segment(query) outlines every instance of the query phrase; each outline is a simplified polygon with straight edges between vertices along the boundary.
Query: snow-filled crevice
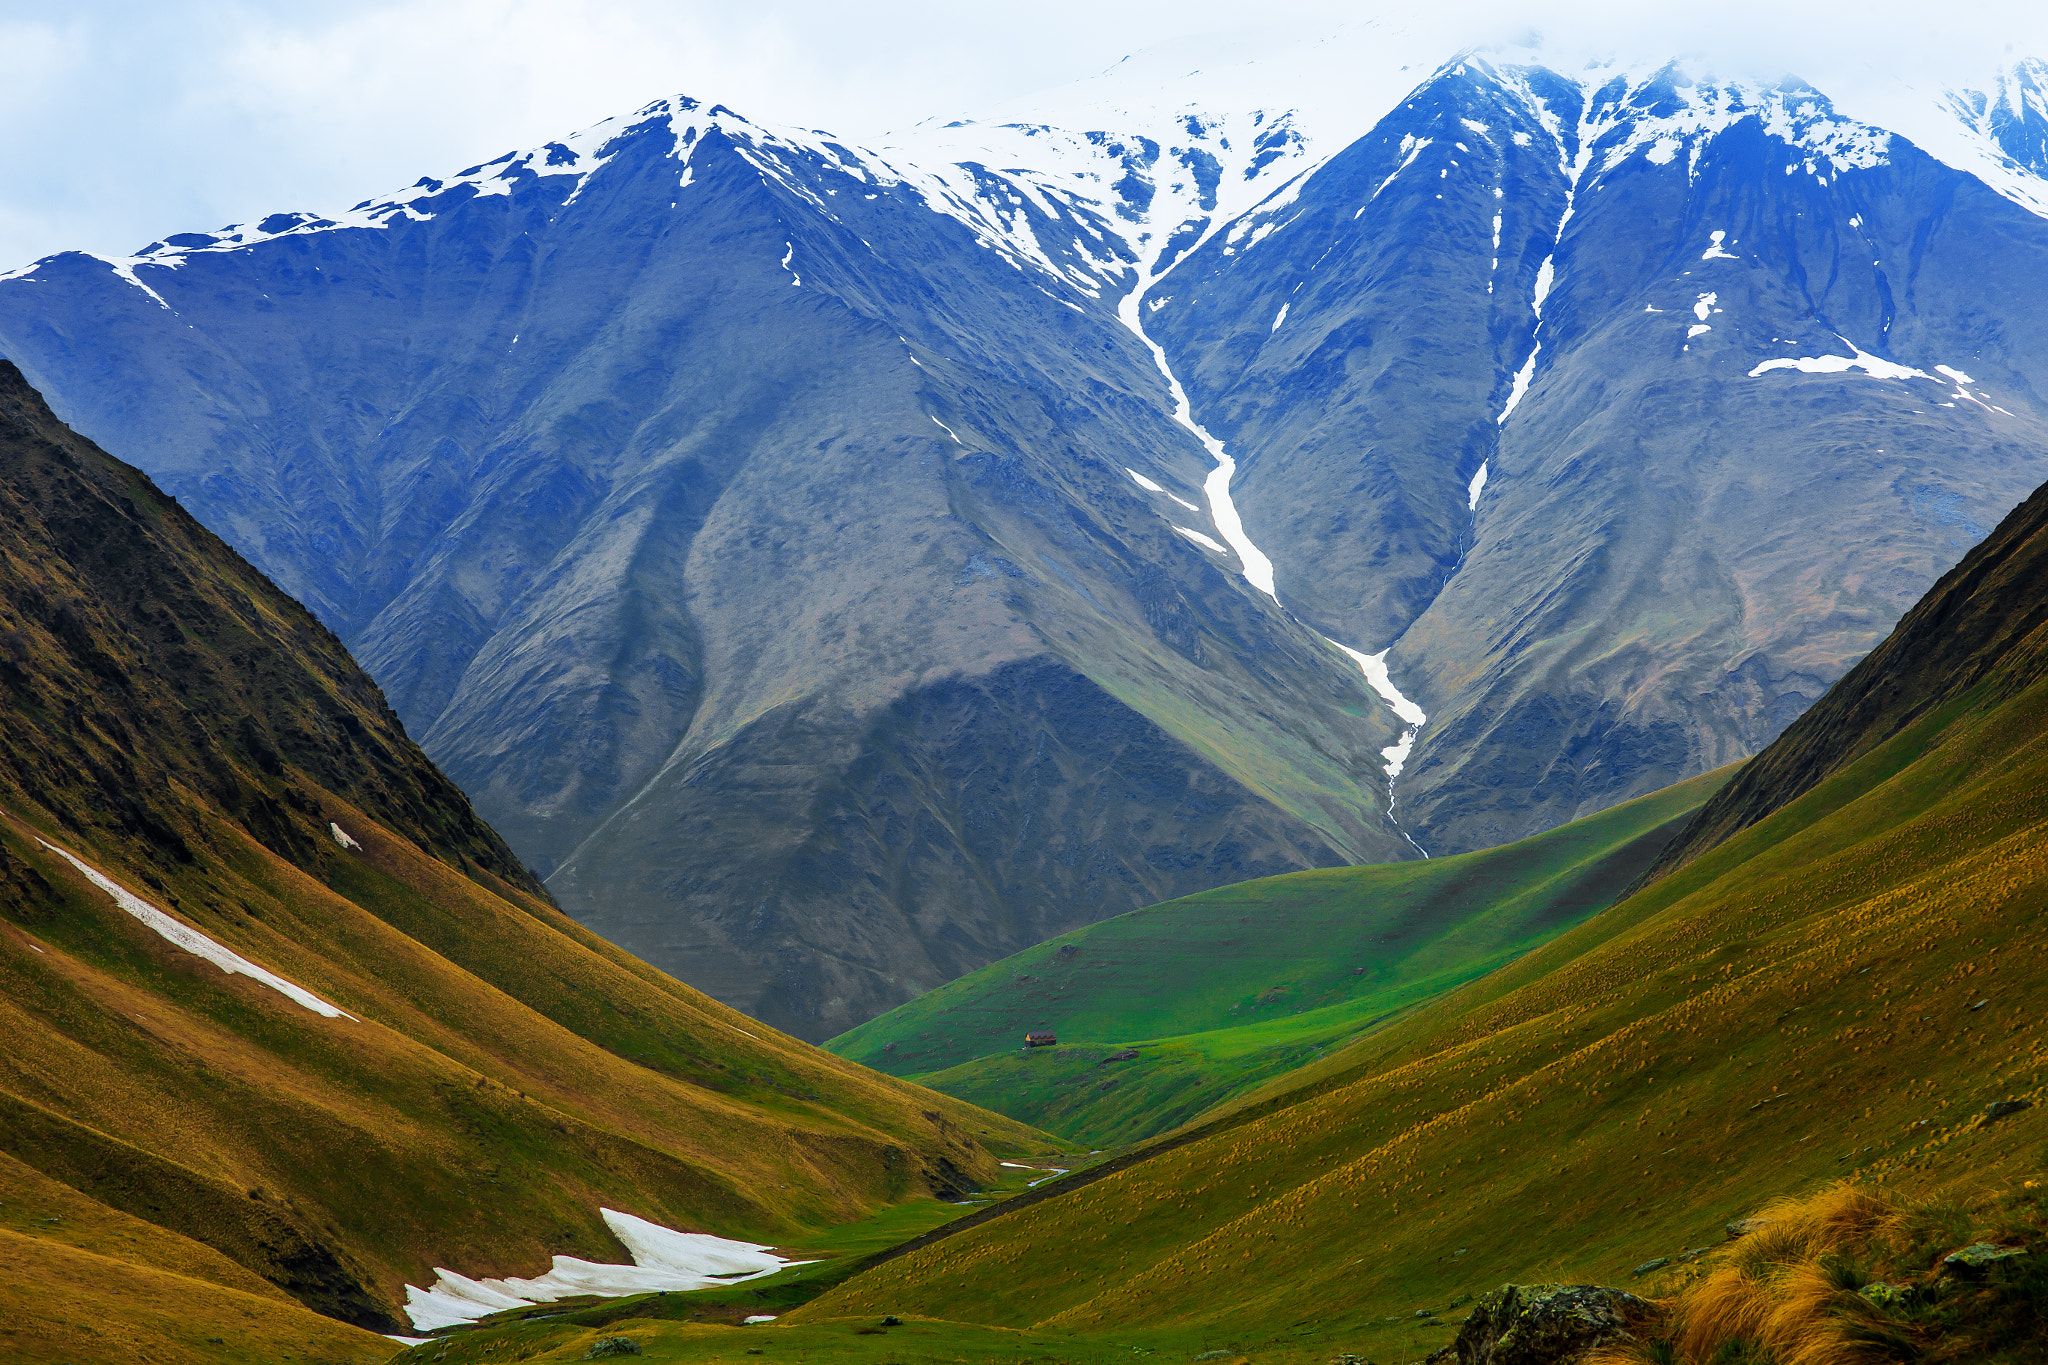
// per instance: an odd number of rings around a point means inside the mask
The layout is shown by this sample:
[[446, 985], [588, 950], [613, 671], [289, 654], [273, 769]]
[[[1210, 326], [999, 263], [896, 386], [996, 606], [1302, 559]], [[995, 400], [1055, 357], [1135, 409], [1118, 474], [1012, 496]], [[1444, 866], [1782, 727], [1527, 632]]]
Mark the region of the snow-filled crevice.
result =
[[[1212, 523], [1230, 551], [1236, 554], [1246, 581], [1279, 604], [1272, 560], [1248, 537], [1230, 491], [1236, 463], [1221, 441], [1192, 417], [1191, 403], [1162, 346], [1149, 337], [1143, 326], [1143, 300], [1148, 290], [1174, 268], [1171, 264], [1156, 274], [1156, 257], [1119, 303], [1118, 318], [1149, 351], [1168, 386], [1175, 421], [1199, 440], [1215, 463], [1203, 486]], [[1370, 687], [1406, 726], [1399, 742], [1380, 751], [1388, 784], [1388, 817], [1424, 858], [1430, 856], [1394, 816], [1396, 782], [1428, 717], [1420, 707], [1402, 694], [1392, 681], [1385, 662], [1386, 650], [1372, 656], [1322, 636], [1357, 664]], [[1212, 226], [1194, 246], [1175, 261], [1192, 258], [1218, 229]], [[1192, 540], [1220, 550], [1209, 538], [1175, 525], [1174, 529]]]

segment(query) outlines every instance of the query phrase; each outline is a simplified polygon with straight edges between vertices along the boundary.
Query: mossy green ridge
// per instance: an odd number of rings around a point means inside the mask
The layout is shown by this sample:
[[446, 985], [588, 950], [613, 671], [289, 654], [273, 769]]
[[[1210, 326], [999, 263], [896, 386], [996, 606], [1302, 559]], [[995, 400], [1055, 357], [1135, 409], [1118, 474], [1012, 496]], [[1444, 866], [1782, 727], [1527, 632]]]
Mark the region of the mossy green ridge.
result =
[[[800, 1325], [892, 1312], [1099, 1341], [1211, 1330], [1264, 1362], [1311, 1362], [1344, 1350], [1375, 1359], [1413, 1359], [1451, 1340], [1455, 1305], [1504, 1283], [1628, 1283], [1635, 1267], [1721, 1245], [1726, 1224], [1769, 1201], [1852, 1179], [1976, 1207], [2048, 1174], [2048, 698], [2048, 623], [2012, 632], [1973, 685], [1926, 708], [1888, 736], [1840, 730], [1816, 784], [1655, 883], [1545, 945], [1211, 1115], [1149, 1157], [881, 1264], [787, 1316]], [[2048, 544], [2048, 496], [2036, 495], [1934, 591], [1965, 591], [1982, 563]], [[1953, 631], [1963, 616], [2043, 600], [2048, 574], [2029, 572], [2023, 593], [1973, 594], [1937, 619]]]
[[[939, 988], [829, 1042], [828, 1050], [1095, 1146], [1120, 1144], [1153, 1136], [1354, 1039], [1363, 1031], [1500, 965], [1612, 904], [1734, 770], [1722, 769], [1501, 848], [1425, 861], [1308, 871], [1255, 880], [1145, 908], [1066, 934]], [[1023, 1049], [1021, 1035], [1030, 1028], [1056, 1031], [1058, 1047]]]
[[[997, 1155], [1049, 1147], [1043, 1134], [782, 1036], [658, 972], [568, 920], [405, 734], [375, 686], [327, 631], [142, 477], [59, 424], [13, 368], [0, 365], [0, 1014], [0, 1361], [382, 1360], [408, 1284], [430, 1284], [437, 1264], [480, 1275], [540, 1274], [553, 1254], [626, 1260], [598, 1213], [605, 1205], [678, 1228], [777, 1243], [997, 1179]], [[56, 849], [63, 849], [209, 939], [346, 1012], [327, 1018], [247, 975], [230, 975], [125, 913]]]

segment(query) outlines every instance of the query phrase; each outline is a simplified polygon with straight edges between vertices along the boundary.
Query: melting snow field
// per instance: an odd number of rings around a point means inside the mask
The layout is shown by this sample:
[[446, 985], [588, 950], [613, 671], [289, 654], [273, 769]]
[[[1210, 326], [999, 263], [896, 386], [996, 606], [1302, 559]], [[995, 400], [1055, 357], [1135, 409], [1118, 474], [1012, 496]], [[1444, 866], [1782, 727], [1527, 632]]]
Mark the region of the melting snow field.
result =
[[247, 976], [275, 990], [305, 1008], [328, 1018], [344, 1017], [355, 1021], [354, 1017], [300, 987], [256, 965], [132, 893], [69, 852], [39, 839], [41, 846], [65, 859], [93, 884], [110, 895], [118, 907], [175, 946], [213, 963], [227, 974]]
[[1842, 338], [1854, 354], [1850, 358], [1828, 354], [1807, 358], [1783, 358], [1762, 362], [1748, 372], [1750, 377], [1759, 377], [1773, 370], [1791, 369], [1810, 374], [1828, 374], [1843, 373], [1851, 369], [1860, 369], [1876, 379], [1931, 378], [1922, 371], [1864, 353], [1854, 343]]
[[599, 1210], [606, 1224], [633, 1256], [633, 1265], [600, 1264], [558, 1254], [548, 1272], [540, 1277], [474, 1280], [437, 1266], [435, 1283], [428, 1289], [407, 1285], [406, 1313], [417, 1330], [428, 1331], [473, 1321], [495, 1312], [581, 1295], [612, 1297], [660, 1291], [694, 1291], [761, 1277], [804, 1262], [783, 1260], [767, 1247], [703, 1234], [682, 1233], [608, 1208]]

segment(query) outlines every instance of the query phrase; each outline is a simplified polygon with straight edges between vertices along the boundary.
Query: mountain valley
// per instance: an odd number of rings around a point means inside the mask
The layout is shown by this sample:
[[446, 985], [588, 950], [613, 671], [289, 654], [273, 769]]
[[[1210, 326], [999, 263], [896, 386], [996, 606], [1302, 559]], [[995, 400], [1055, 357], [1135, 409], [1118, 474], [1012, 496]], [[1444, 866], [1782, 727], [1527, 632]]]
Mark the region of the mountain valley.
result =
[[759, 1365], [2025, 1365], [2048, 1352], [2048, 379], [2048, 65], [2013, 54], [1969, 82], [1806, 81], [1531, 46], [1417, 54], [1401, 26], [1371, 18], [1311, 41], [1289, 30], [1162, 44], [1077, 84], [867, 140], [766, 122], [687, 94], [334, 213], [283, 212], [113, 256], [62, 251], [0, 277], [0, 1364], [654, 1362]]

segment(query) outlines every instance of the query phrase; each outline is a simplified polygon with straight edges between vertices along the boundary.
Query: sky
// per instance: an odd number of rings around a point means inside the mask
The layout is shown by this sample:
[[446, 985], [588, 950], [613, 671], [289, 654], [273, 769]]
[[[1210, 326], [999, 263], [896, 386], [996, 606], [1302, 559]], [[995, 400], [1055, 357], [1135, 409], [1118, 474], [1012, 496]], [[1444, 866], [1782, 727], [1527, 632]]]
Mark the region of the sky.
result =
[[1778, 0], [1700, 0], [1681, 6], [1596, 0], [1544, 4], [1444, 0], [1403, 8], [1312, 0], [1227, 4], [1212, 0], [1035, 0], [1029, 5], [892, 0], [444, 0], [149, 0], [0, 1], [0, 121], [9, 155], [0, 186], [0, 273], [64, 248], [124, 255], [169, 232], [205, 230], [283, 210], [327, 211], [560, 135], [676, 91], [723, 102], [756, 119], [824, 128], [866, 143], [925, 118], [998, 107], [1100, 72], [1130, 52], [1184, 40], [1231, 41], [1328, 31], [1377, 16], [1384, 32], [1432, 64], [1467, 46], [1537, 42], [1562, 56], [1623, 42], [1642, 52], [1697, 53], [1773, 75], [1795, 70], [1823, 88], [1906, 73], [1933, 81], [1962, 79], [2018, 55], [2048, 55], [2048, 7], [2004, 0], [1797, 6]]

